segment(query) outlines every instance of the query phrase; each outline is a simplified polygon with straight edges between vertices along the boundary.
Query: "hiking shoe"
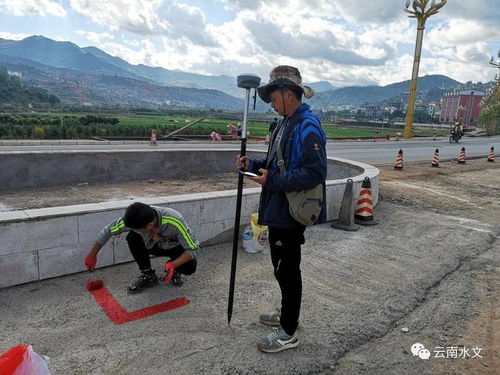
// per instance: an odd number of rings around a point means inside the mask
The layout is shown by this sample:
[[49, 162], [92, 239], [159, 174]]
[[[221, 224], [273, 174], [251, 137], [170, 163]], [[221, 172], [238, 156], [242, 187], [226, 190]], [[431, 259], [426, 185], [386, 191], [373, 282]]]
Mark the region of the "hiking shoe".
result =
[[296, 332], [292, 335], [287, 335], [283, 328], [279, 327], [279, 328], [274, 329], [272, 333], [267, 336], [260, 339], [257, 343], [257, 348], [264, 352], [270, 353], [274, 353], [293, 348], [299, 346], [299, 340], [297, 336]]
[[154, 269], [152, 272], [142, 273], [139, 275], [138, 279], [133, 282], [128, 288], [127, 290], [129, 294], [133, 294], [141, 292], [143, 289], [154, 286], [158, 283], [158, 278], [156, 275]]
[[261, 323], [270, 326], [280, 326], [281, 309], [277, 308], [274, 312], [264, 313], [260, 314], [259, 318]]
[[185, 281], [185, 276], [180, 273], [174, 270], [174, 274], [171, 280], [172, 285], [180, 287], [181, 286], [182, 286]]

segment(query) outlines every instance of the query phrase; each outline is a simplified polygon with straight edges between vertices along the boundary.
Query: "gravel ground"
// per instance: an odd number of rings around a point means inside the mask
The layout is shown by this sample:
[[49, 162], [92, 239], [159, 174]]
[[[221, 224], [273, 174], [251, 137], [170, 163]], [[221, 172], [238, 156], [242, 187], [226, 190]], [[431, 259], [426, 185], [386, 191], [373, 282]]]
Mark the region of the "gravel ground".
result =
[[[100, 202], [118, 200], [124, 200], [129, 198], [163, 196], [196, 193], [236, 189], [238, 175], [234, 173], [221, 173], [216, 175], [198, 176], [187, 176], [176, 179], [157, 179], [126, 181], [111, 184], [107, 183], [88, 183], [84, 181], [74, 184], [40, 188], [29, 188], [0, 190], [0, 212], [71, 205], [75, 205]], [[245, 187], [255, 187], [260, 186], [249, 179], [244, 180]]]

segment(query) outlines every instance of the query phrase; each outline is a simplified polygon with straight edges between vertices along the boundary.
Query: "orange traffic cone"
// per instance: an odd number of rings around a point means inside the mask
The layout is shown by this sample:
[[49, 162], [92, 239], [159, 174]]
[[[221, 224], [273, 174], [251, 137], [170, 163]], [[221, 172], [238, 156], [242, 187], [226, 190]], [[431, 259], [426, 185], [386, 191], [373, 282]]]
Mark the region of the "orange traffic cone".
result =
[[494, 162], [494, 147], [492, 146], [488, 154], [487, 161], [490, 162]]
[[155, 130], [152, 130], [151, 135], [150, 144], [153, 145], [157, 145], [156, 133]]
[[356, 224], [364, 225], [366, 226], [379, 224], [374, 219], [374, 215], [371, 190], [371, 185], [369, 177], [365, 177], [363, 182], [358, 200], [354, 217]]
[[457, 160], [457, 163], [464, 164], [466, 163], [465, 147], [462, 147], [461, 151], [460, 152], [459, 156]]
[[435, 151], [431, 165], [433, 167], [439, 167], [439, 149], [436, 149]]
[[403, 152], [401, 148], [398, 153], [394, 167], [394, 169], [403, 169]]

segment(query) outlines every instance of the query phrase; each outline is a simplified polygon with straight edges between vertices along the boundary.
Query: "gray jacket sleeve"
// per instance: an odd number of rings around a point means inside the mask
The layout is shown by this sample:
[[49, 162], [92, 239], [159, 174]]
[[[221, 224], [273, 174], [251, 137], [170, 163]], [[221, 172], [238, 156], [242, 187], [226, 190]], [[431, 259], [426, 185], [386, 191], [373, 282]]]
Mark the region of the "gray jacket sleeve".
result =
[[118, 235], [122, 233], [130, 230], [131, 229], [126, 227], [122, 216], [104, 227], [99, 233], [96, 240], [99, 244], [103, 245], [113, 236]]

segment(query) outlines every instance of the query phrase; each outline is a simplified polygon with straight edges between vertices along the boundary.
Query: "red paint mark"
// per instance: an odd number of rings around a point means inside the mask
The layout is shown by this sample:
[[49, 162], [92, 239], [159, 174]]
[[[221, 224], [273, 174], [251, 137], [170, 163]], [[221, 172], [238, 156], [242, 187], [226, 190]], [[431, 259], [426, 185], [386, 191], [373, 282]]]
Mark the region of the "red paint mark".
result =
[[185, 298], [178, 298], [165, 302], [131, 312], [126, 311], [107, 289], [106, 286], [98, 289], [90, 291], [94, 298], [112, 322], [117, 325], [148, 317], [157, 313], [163, 312], [175, 309], [189, 304], [189, 300]]

